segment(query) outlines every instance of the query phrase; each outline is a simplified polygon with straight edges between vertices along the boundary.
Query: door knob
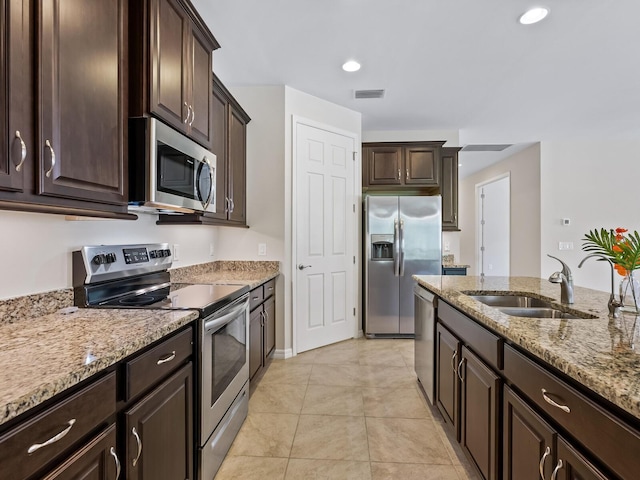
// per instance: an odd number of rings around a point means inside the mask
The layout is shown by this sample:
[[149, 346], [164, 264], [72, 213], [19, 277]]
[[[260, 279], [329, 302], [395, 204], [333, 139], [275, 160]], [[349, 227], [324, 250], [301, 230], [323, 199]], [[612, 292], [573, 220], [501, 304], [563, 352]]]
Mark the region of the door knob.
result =
[[305, 268], [309, 268], [313, 265], [307, 265], [299, 264], [298, 267], [299, 270], [304, 270]]

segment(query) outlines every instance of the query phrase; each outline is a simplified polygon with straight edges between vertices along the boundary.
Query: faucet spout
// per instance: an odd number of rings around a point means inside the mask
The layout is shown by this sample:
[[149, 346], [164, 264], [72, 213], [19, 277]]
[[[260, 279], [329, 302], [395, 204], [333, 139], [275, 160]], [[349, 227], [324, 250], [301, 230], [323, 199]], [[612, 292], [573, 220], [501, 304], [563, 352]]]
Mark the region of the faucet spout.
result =
[[547, 256], [560, 262], [562, 266], [562, 271], [553, 273], [549, 278], [549, 281], [553, 283], [561, 283], [561, 302], [567, 304], [574, 304], [573, 279], [572, 273], [567, 264], [558, 258], [548, 254]]
[[614, 291], [614, 265], [612, 261], [608, 258], [602, 255], [598, 254], [589, 254], [579, 263], [578, 268], [581, 268], [587, 259], [595, 257], [600, 261], [606, 261], [610, 264], [611, 270], [611, 291], [609, 300], [607, 305], [608, 307], [610, 317], [618, 318], [620, 314], [620, 308], [622, 305], [621, 301], [617, 300]]

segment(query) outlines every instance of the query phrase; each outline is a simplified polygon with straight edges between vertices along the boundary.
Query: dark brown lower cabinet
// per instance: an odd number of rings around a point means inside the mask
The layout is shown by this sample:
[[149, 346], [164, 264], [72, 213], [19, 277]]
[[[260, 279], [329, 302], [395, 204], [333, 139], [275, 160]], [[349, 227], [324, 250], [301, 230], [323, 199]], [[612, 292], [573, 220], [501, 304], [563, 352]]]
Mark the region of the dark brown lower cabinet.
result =
[[554, 473], [551, 478], [554, 480], [608, 480], [609, 477], [605, 475], [560, 436], [557, 443], [557, 454], [554, 469]]
[[460, 352], [460, 341], [444, 327], [438, 323], [436, 327], [436, 354], [437, 358], [436, 391], [435, 398], [437, 407], [443, 416], [446, 422], [452, 426], [455, 432], [457, 440], [460, 440], [459, 409], [459, 379], [457, 375], [457, 369]]
[[461, 408], [460, 423], [460, 441], [463, 448], [472, 459], [486, 480], [498, 480], [499, 433], [498, 429], [501, 379], [476, 356], [463, 345], [461, 364], [459, 368]]
[[264, 324], [264, 356], [266, 357], [270, 355], [275, 348], [275, 297], [273, 296], [265, 301], [264, 306], [265, 321]]
[[78, 479], [95, 480], [111, 480], [116, 479], [117, 472], [121, 468], [121, 464], [116, 452], [116, 428], [114, 424], [86, 444], [52, 472], [44, 477], [43, 480], [74, 480]]
[[270, 356], [275, 349], [275, 331], [276, 327], [275, 316], [275, 284], [276, 280], [272, 279], [250, 291], [250, 306], [251, 310], [250, 314], [249, 341], [249, 361], [250, 379], [256, 379], [252, 385], [252, 392], [268, 364]]
[[124, 477], [128, 480], [172, 480], [193, 478], [193, 445], [192, 364], [188, 363], [163, 383], [125, 412], [126, 433], [125, 450], [126, 454], [123, 467]]
[[249, 340], [249, 374], [250, 378], [253, 378], [262, 365], [262, 360], [263, 356], [262, 349], [262, 313], [261, 309], [253, 310], [250, 315]]
[[551, 478], [553, 467], [553, 453], [555, 449], [556, 434], [550, 425], [537, 414], [516, 394], [505, 384], [503, 399], [503, 476], [504, 480], [539, 480], [542, 472], [545, 479]]

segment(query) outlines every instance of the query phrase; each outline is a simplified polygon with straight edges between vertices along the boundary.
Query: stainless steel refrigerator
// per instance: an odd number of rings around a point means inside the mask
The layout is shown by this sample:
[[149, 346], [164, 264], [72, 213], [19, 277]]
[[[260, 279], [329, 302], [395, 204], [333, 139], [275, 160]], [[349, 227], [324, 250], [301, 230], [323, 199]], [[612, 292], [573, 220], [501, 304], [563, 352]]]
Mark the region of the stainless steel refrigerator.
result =
[[365, 200], [365, 333], [367, 337], [383, 336], [394, 337], [414, 336], [414, 304], [412, 275], [420, 274], [433, 275], [441, 275], [441, 196], [384, 196], [368, 195]]

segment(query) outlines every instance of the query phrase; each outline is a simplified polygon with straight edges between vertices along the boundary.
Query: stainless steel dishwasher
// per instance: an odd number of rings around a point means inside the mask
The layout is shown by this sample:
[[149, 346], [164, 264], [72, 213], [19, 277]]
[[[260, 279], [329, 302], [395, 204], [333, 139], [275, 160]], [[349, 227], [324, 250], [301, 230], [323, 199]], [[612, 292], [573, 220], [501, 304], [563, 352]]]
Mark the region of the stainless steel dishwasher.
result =
[[435, 312], [437, 305], [437, 297], [419, 285], [415, 285], [414, 289], [415, 307], [414, 313], [415, 317], [415, 370], [418, 380], [430, 403], [433, 405], [434, 393], [434, 387], [435, 365], [434, 357], [435, 353]]

